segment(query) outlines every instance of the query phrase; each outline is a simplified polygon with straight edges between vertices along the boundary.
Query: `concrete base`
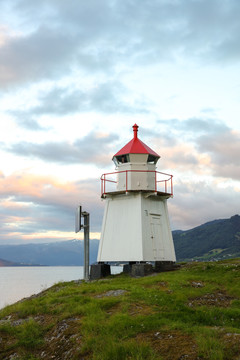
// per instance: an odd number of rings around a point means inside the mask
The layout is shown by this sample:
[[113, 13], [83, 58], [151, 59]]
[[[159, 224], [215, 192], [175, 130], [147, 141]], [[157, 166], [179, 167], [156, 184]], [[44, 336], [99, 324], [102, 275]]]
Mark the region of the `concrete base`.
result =
[[110, 265], [102, 263], [98, 263], [100, 264], [95, 264], [91, 265], [90, 272], [90, 280], [95, 280], [111, 275], [111, 270]]
[[124, 264], [123, 269], [123, 273], [130, 274], [131, 274], [132, 268], [133, 265], [137, 263], [135, 262], [129, 262], [128, 264]]
[[155, 272], [159, 272], [172, 271], [177, 269], [180, 268], [180, 265], [178, 265], [174, 262], [168, 261], [156, 261], [155, 264], [154, 270]]
[[133, 277], [142, 277], [150, 274], [153, 273], [153, 266], [151, 264], [145, 263], [139, 263], [137, 264], [133, 264], [131, 267], [130, 275]]

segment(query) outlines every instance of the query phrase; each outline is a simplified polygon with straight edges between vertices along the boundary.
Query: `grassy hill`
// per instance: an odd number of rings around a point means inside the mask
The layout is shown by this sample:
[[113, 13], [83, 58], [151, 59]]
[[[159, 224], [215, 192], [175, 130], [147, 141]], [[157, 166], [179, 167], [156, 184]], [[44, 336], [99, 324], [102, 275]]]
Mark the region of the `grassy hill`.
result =
[[219, 262], [187, 263], [176, 271], [155, 274], [144, 278], [132, 278], [122, 274], [97, 281], [87, 282], [79, 281], [57, 284], [39, 294], [0, 310], [0, 359], [35, 360], [39, 359], [72, 360], [76, 359], [93, 360], [184, 360], [239, 360], [240, 348], [240, 259]]
[[240, 215], [236, 215], [228, 219], [215, 220], [194, 228], [187, 231], [174, 231], [173, 236], [177, 260], [180, 261], [192, 259], [201, 260], [218, 260], [226, 258], [240, 257]]

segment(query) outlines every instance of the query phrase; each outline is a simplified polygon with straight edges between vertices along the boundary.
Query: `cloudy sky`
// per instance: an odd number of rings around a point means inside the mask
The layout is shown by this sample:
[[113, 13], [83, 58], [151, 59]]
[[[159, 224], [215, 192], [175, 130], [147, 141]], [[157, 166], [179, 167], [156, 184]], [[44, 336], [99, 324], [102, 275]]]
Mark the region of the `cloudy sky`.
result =
[[[100, 200], [100, 177], [102, 173], [114, 171], [112, 156], [132, 138], [132, 124], [139, 124], [139, 138], [161, 155], [157, 169], [174, 175], [174, 198], [168, 201], [172, 229], [188, 229], [213, 219], [226, 218], [239, 213], [240, 179], [240, 6], [239, 0], [85, 0], [76, 1], [70, 0], [9, 0], [0, 2], [0, 228], [0, 244], [58, 241], [75, 238], [74, 227], [74, 214], [76, 206], [80, 205], [91, 214], [91, 238], [99, 238], [105, 201]], [[83, 234], [79, 233], [76, 238], [82, 238]]]

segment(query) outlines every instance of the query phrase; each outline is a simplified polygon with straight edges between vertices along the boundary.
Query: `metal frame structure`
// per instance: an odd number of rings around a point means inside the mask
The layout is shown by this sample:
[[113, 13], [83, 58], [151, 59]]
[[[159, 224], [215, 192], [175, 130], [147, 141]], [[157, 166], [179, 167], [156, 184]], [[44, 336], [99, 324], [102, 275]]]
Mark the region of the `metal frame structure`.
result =
[[[89, 279], [89, 232], [90, 228], [89, 219], [90, 215], [88, 212], [84, 211], [82, 213], [82, 207], [80, 206], [76, 209], [75, 220], [75, 233], [78, 233], [83, 227], [84, 231], [84, 280], [88, 281]], [[81, 221], [81, 217], [85, 218], [84, 219], [84, 223], [82, 226]]]
[[[120, 171], [116, 172], [106, 173], [101, 176], [101, 197], [106, 197], [104, 196], [113, 192], [117, 193], [117, 191], [116, 190], [110, 191], [106, 191], [107, 185], [109, 183], [113, 183], [117, 185], [117, 180], [113, 180], [107, 177], [113, 176], [117, 176], [117, 174], [124, 173], [126, 174], [126, 187], [125, 192], [132, 191], [128, 189], [128, 174], [132, 172], [145, 173], [155, 173], [155, 189], [151, 191], [165, 193], [171, 196], [173, 196], [173, 183], [172, 181], [173, 175], [171, 175], [166, 173], [150, 170], [123, 170], [125, 171]], [[160, 190], [158, 186], [159, 182], [164, 184], [163, 189]], [[167, 179], [158, 179], [162, 176], [163, 177], [167, 177]]]

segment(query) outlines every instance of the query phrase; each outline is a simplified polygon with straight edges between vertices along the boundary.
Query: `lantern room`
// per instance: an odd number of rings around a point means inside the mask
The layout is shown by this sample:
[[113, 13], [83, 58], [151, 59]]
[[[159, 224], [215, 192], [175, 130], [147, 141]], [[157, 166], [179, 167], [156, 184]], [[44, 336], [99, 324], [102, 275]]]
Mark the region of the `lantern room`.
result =
[[160, 157], [158, 154], [138, 138], [138, 126], [136, 123], [133, 127], [133, 139], [114, 155], [112, 159], [116, 167], [114, 173], [103, 174], [101, 178], [101, 194], [103, 198], [116, 192], [126, 192], [141, 191], [145, 192], [150, 191], [154, 192], [159, 195], [172, 196], [173, 192], [172, 175], [156, 171], [156, 164]]

